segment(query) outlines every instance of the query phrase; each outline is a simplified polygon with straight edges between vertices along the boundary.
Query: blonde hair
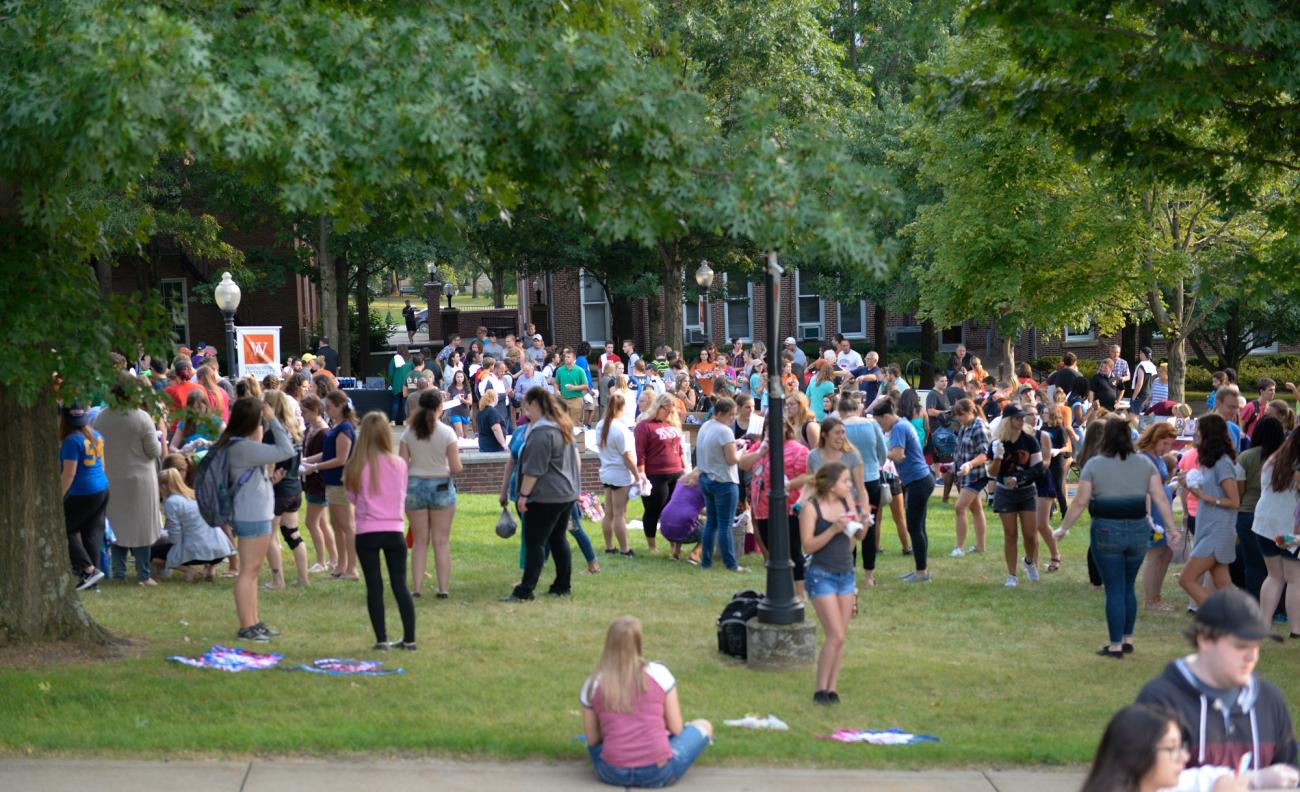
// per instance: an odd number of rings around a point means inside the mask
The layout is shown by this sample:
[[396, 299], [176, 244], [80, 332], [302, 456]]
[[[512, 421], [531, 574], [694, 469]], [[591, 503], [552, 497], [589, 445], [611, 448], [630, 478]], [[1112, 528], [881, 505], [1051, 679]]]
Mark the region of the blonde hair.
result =
[[610, 711], [624, 713], [632, 713], [639, 698], [645, 691], [645, 662], [642, 656], [642, 626], [640, 621], [632, 616], [623, 616], [616, 619], [608, 629], [602, 654], [592, 678], [599, 684], [599, 693], [603, 708]]
[[[361, 488], [363, 471], [375, 465], [381, 455], [393, 456], [392, 434], [385, 415], [377, 411], [367, 413], [361, 422], [355, 447], [351, 452], [344, 469], [344, 486], [347, 491], [357, 493]], [[378, 494], [380, 490], [380, 481], [378, 475], [371, 473], [371, 494]]]
[[175, 494], [191, 500], [195, 498], [194, 491], [186, 485], [181, 471], [175, 468], [164, 468], [159, 473], [158, 478], [161, 497], [165, 499], [171, 495]]
[[295, 403], [291, 397], [279, 390], [268, 390], [264, 393], [263, 400], [272, 407], [274, 415], [286, 429], [294, 443], [301, 443], [304, 435], [304, 425], [300, 410], [294, 409]]
[[495, 389], [489, 388], [484, 392], [479, 401], [478, 406], [480, 410], [486, 409], [495, 406], [498, 400], [498, 395]]
[[1015, 441], [1022, 433], [1026, 433], [1024, 425], [1018, 431], [1013, 427], [1011, 421], [1014, 419], [1003, 418], [999, 423], [994, 433], [994, 439], [999, 440], [1005, 443]]
[[606, 446], [611, 425], [618, 420], [626, 405], [626, 399], [622, 392], [615, 391], [610, 394], [602, 420], [602, 425], [599, 440], [599, 447], [603, 449]]
[[675, 426], [677, 425], [677, 409], [678, 401], [677, 397], [671, 394], [665, 393], [656, 398], [648, 411], [651, 420], [656, 420], [659, 409], [667, 409], [669, 412], [667, 422]]

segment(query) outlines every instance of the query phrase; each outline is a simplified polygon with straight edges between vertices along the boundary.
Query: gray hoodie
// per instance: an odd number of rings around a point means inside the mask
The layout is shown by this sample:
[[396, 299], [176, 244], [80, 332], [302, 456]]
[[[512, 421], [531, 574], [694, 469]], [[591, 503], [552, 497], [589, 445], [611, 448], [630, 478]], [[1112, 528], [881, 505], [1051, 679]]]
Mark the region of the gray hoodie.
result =
[[234, 500], [233, 519], [240, 522], [271, 521], [274, 517], [274, 497], [273, 486], [266, 472], [266, 466], [291, 458], [296, 452], [291, 440], [282, 424], [273, 418], [271, 425], [271, 431], [275, 440], [275, 445], [251, 442], [245, 439], [230, 444], [228, 453], [232, 482], [244, 481], [235, 494]]

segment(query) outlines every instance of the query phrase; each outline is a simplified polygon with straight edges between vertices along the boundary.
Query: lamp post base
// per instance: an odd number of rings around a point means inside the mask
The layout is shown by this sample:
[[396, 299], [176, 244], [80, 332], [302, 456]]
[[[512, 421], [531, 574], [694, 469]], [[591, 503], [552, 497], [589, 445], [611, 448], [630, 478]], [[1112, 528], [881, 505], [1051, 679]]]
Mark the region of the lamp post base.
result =
[[764, 670], [783, 670], [810, 665], [815, 662], [817, 649], [815, 624], [808, 622], [789, 624], [769, 624], [761, 622], [756, 616], [747, 622], [747, 664], [752, 668]]

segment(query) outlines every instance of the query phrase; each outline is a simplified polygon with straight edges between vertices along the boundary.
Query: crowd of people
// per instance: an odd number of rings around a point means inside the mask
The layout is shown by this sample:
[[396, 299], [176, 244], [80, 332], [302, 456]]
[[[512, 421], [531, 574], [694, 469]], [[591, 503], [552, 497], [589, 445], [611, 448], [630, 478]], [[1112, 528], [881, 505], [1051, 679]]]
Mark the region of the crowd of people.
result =
[[[545, 593], [564, 597], [572, 592], [571, 534], [594, 575], [600, 560], [581, 522], [583, 452], [595, 451], [604, 497], [601, 535], [606, 555], [657, 553], [661, 534], [673, 560], [740, 573], [748, 540], [767, 560], [776, 472], [768, 469], [768, 427], [780, 425], [791, 558], [798, 596], [812, 605], [824, 630], [813, 701], [834, 705], [847, 628], [859, 608], [858, 586], [874, 587], [886, 513], [912, 566], [900, 584], [931, 584], [936, 553], [954, 562], [987, 551], [986, 505], [999, 517], [1008, 589], [1062, 569], [1059, 547], [1086, 509], [1090, 515], [1089, 578], [1104, 593], [1107, 640], [1097, 654], [1120, 660], [1134, 651], [1139, 571], [1147, 611], [1172, 610], [1160, 593], [1171, 563], [1183, 562], [1178, 579], [1196, 613], [1221, 592], [1244, 591], [1269, 619], [1284, 598], [1293, 638], [1300, 633], [1300, 565], [1295, 542], [1300, 446], [1294, 411], [1265, 379], [1246, 408], [1232, 372], [1218, 372], [1206, 415], [1168, 400], [1168, 371], [1144, 348], [1132, 368], [1113, 346], [1088, 378], [1071, 352], [1041, 382], [1029, 365], [996, 377], [962, 346], [933, 375], [934, 387], [920, 391], [871, 350], [863, 356], [838, 336], [812, 358], [788, 337], [773, 376], [762, 344], [705, 345], [692, 362], [663, 345], [642, 358], [633, 343], [551, 347], [531, 327], [522, 341], [481, 329], [468, 343], [454, 335], [437, 351], [399, 346], [387, 369], [391, 409], [359, 416], [338, 383], [328, 342], [263, 379], [222, 377], [210, 348], [180, 349], [172, 364], [120, 358], [121, 378], [101, 404], [63, 407], [62, 479], [70, 561], [80, 589], [94, 589], [105, 575], [124, 581], [128, 554], [142, 586], [176, 570], [188, 580], [232, 576], [239, 638], [264, 642], [279, 634], [258, 617], [259, 573], [270, 566], [269, 589], [286, 586], [284, 550], [293, 557], [297, 585], [323, 573], [343, 581], [364, 579], [376, 649], [416, 649], [416, 610], [432, 549], [437, 599], [451, 597], [451, 537], [463, 449], [508, 455], [499, 501], [521, 518], [519, 579], [502, 600], [531, 601], [549, 557], [556, 575]], [[682, 773], [712, 734], [706, 721], [683, 725], [671, 673], [640, 660], [640, 624], [627, 617], [611, 627], [603, 659], [581, 694], [593, 760], [602, 779], [626, 785]], [[934, 552], [925, 525], [936, 489], [947, 504], [955, 488], [956, 545]], [[230, 500], [229, 517], [212, 526], [198, 508], [213, 468]], [[387, 639], [383, 567], [400, 615], [402, 639]], [[641, 500], [643, 547], [632, 541], [627, 509]], [[621, 742], [662, 720], [664, 740]], [[1214, 630], [1193, 637], [1202, 657], [1225, 633]], [[113, 531], [107, 570], [99, 560], [107, 526]], [[775, 388], [785, 399], [779, 415], [768, 409]], [[141, 401], [134, 377], [153, 384]]]

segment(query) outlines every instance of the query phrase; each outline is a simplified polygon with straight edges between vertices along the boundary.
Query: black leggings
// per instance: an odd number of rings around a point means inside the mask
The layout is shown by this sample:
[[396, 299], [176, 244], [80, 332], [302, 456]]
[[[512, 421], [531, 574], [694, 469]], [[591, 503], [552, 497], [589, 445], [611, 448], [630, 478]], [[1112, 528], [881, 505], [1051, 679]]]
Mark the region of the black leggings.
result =
[[64, 498], [63, 503], [70, 561], [74, 573], [79, 575], [84, 573], [87, 568], [98, 567], [102, 550], [106, 524], [106, 511], [109, 498], [109, 489], [85, 495], [69, 495]]
[[[862, 547], [863, 553], [863, 567], [865, 572], [869, 574], [873, 573], [875, 569], [878, 547], [879, 526], [882, 513], [881, 501], [883, 479], [865, 482], [872, 519], [872, 523], [864, 539], [859, 543]], [[853, 562], [856, 566], [858, 550], [856, 545], [853, 550]]]
[[1051, 459], [1050, 470], [1056, 493], [1056, 502], [1063, 517], [1068, 508], [1067, 502], [1066, 473], [1067, 469], [1064, 455], [1059, 455]]
[[[789, 537], [789, 551], [790, 559], [793, 563], [793, 580], [798, 581], [804, 580], [805, 574], [805, 556], [801, 544], [798, 515], [791, 515], [786, 518]], [[769, 533], [769, 518], [757, 518], [754, 520], [756, 529], [764, 545], [770, 552], [771, 548], [768, 541]]]
[[377, 531], [356, 534], [355, 542], [357, 557], [364, 577], [367, 593], [367, 607], [377, 642], [385, 642], [387, 638], [380, 557], [381, 550], [388, 569], [390, 584], [400, 612], [403, 628], [403, 642], [414, 643], [416, 639], [416, 619], [413, 599], [408, 589], [405, 579], [407, 551], [403, 533], [399, 531]]
[[905, 513], [907, 528], [911, 540], [914, 554], [916, 572], [925, 572], [927, 568], [928, 537], [926, 531], [926, 518], [928, 503], [935, 485], [933, 477], [927, 474], [923, 478], [904, 484]]
[[570, 593], [572, 565], [571, 555], [566, 533], [573, 502], [553, 503], [527, 502], [527, 510], [523, 515], [523, 540], [525, 548], [525, 562], [522, 580], [513, 590], [514, 597], [531, 600], [545, 562], [545, 548], [549, 547], [556, 571], [556, 579], [548, 591], [553, 594], [561, 595]]
[[643, 506], [643, 520], [644, 532], [647, 539], [654, 539], [657, 534], [659, 518], [663, 510], [669, 501], [674, 490], [678, 479], [682, 476], [682, 472], [663, 474], [648, 474], [647, 477], [651, 484], [651, 496], [641, 498]]

